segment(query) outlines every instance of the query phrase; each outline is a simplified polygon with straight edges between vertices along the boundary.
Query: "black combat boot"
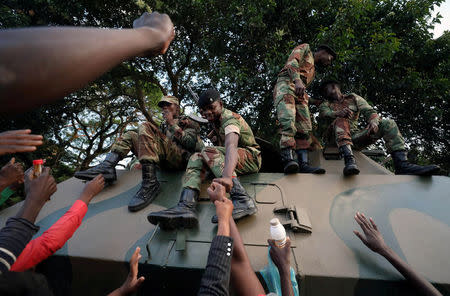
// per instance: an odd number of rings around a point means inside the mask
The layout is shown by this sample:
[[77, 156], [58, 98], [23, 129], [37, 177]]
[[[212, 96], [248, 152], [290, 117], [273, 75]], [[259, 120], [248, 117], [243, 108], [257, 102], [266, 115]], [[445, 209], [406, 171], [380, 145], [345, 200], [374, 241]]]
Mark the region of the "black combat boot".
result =
[[285, 174], [290, 174], [297, 173], [298, 171], [299, 166], [297, 162], [297, 156], [294, 151], [290, 148], [283, 148], [280, 153]]
[[[232, 201], [233, 205], [232, 217], [236, 221], [246, 216], [255, 214], [257, 212], [257, 208], [255, 203], [245, 190], [245, 189], [241, 184], [237, 178], [232, 178], [233, 186], [230, 192], [230, 197]], [[218, 218], [215, 214], [210, 221], [213, 223], [218, 223]]]
[[326, 172], [325, 169], [318, 167], [313, 167], [309, 165], [308, 156], [308, 151], [305, 149], [298, 149], [300, 150], [296, 150], [297, 156], [298, 154], [299, 168], [299, 173], [306, 173], [319, 174], [323, 174]]
[[350, 145], [344, 145], [338, 148], [342, 157], [344, 157], [345, 165], [344, 169], [343, 170], [343, 174], [346, 176], [352, 175], [356, 175], [360, 172], [356, 164], [356, 162]]
[[102, 174], [106, 182], [114, 181], [117, 179], [115, 167], [122, 158], [116, 152], [111, 152], [106, 155], [104, 161], [97, 165], [84, 171], [75, 172], [74, 176], [79, 179], [86, 180], [91, 180], [95, 178], [98, 174]]
[[156, 226], [159, 222], [162, 229], [167, 229], [192, 228], [198, 225], [198, 221], [196, 207], [199, 195], [199, 191], [188, 188], [183, 188], [179, 202], [176, 206], [162, 211], [154, 212], [150, 213], [147, 217], [148, 221]]
[[395, 151], [391, 153], [393, 159], [395, 171], [395, 174], [400, 175], [415, 175], [426, 176], [437, 175], [440, 171], [440, 167], [436, 165], [431, 165], [423, 166], [409, 163], [407, 160], [407, 155], [406, 151]]
[[157, 179], [156, 174], [156, 165], [152, 163], [142, 162], [142, 180], [141, 187], [137, 193], [133, 196], [128, 205], [129, 211], [134, 212], [142, 209], [151, 203], [156, 197], [161, 190], [160, 185]]

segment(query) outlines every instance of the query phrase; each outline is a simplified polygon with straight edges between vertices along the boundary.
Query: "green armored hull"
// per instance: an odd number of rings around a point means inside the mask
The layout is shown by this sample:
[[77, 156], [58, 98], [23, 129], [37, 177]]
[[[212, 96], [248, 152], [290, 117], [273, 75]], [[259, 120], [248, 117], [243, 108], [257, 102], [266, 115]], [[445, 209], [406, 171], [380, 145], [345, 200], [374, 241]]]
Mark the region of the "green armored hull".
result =
[[[364, 212], [376, 221], [387, 243], [416, 270], [437, 286], [444, 295], [450, 293], [450, 178], [444, 177], [395, 176], [359, 152], [355, 154], [361, 171], [360, 175], [344, 179], [342, 173], [343, 160], [325, 160], [321, 154], [316, 153], [310, 157], [328, 171], [325, 175], [300, 174], [287, 176], [277, 173], [261, 173], [242, 177], [241, 182], [257, 202], [258, 213], [239, 222], [238, 226], [255, 272], [267, 265], [267, 239], [269, 235], [269, 220], [275, 216], [301, 232], [287, 231], [292, 240], [292, 265], [298, 276], [301, 295], [413, 295], [416, 294], [389, 263], [366, 248], [351, 231], [359, 228], [353, 218], [356, 211]], [[204, 183], [200, 197], [206, 199], [199, 204], [199, 227], [191, 230], [169, 231], [156, 230], [146, 219], [147, 213], [175, 205], [181, 191], [181, 173], [160, 172], [162, 191], [153, 204], [137, 213], [128, 213], [127, 206], [129, 200], [140, 187], [140, 171], [120, 171], [118, 181], [95, 197], [81, 226], [53, 260], [60, 261], [61, 271], [70, 275], [73, 295], [100, 295], [111, 291], [125, 279], [129, 260], [136, 247], [140, 246], [142, 255], [140, 273], [146, 276], [145, 295], [194, 295], [206, 262], [210, 243], [217, 229], [210, 221], [215, 208], [207, 199]], [[40, 213], [36, 223], [41, 226], [40, 234], [51, 226], [73, 203], [83, 188], [82, 181], [72, 178], [58, 185], [58, 191]], [[2, 226], [8, 217], [15, 214], [20, 206], [19, 204], [0, 212]], [[274, 209], [281, 209], [279, 213], [274, 213]]]

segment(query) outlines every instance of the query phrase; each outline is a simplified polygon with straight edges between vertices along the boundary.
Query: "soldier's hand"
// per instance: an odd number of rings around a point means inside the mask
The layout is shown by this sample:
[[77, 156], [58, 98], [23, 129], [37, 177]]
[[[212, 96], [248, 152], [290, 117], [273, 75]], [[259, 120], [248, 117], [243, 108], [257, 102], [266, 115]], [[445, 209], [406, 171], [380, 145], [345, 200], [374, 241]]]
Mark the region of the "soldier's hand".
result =
[[370, 218], [370, 223], [366, 218], [363, 213], [357, 212], [354, 218], [360, 226], [364, 233], [364, 235], [355, 230], [354, 233], [368, 248], [375, 252], [380, 253], [384, 251], [388, 248], [384, 241], [382, 236], [372, 218]]
[[24, 182], [24, 175], [23, 166], [19, 163], [15, 163], [15, 158], [13, 157], [5, 166], [1, 168], [0, 173], [0, 182], [6, 186], [7, 186], [11, 185], [15, 183], [19, 183], [19, 184]]
[[0, 133], [0, 155], [10, 153], [24, 152], [28, 152], [35, 151], [37, 146], [43, 145], [42, 139], [44, 138], [40, 135], [35, 135], [31, 134], [31, 130], [27, 129], [25, 130], [13, 130]]
[[295, 83], [295, 95], [300, 96], [298, 97], [303, 97], [305, 90], [306, 89], [302, 81], [297, 79], [294, 83]]
[[216, 178], [212, 181], [218, 183], [224, 186], [226, 191], [226, 192], [230, 192], [233, 186], [232, 178], [230, 177], [224, 177], [220, 178]]
[[217, 200], [221, 201], [222, 200], [225, 198], [226, 198], [225, 193], [225, 187], [218, 183], [213, 181], [207, 190], [208, 196], [209, 196], [211, 201], [214, 202]]
[[174, 114], [168, 110], [164, 110], [163, 112], [163, 116], [166, 121], [169, 125], [173, 125], [174, 123]]
[[144, 33], [148, 32], [157, 33], [153, 34], [148, 34], [154, 43], [154, 36], [156, 35], [157, 39], [156, 42], [158, 44], [155, 49], [146, 54], [153, 56], [161, 54], [164, 54], [167, 50], [175, 35], [175, 32], [173, 24], [170, 18], [167, 14], [159, 14], [158, 12], [154, 12], [150, 14], [148, 12], [144, 12], [141, 17], [140, 17], [133, 22], [133, 28], [136, 28]]
[[368, 131], [369, 136], [371, 134], [375, 134], [377, 133], [379, 129], [378, 124], [374, 123], [375, 122], [370, 122], [366, 128]]

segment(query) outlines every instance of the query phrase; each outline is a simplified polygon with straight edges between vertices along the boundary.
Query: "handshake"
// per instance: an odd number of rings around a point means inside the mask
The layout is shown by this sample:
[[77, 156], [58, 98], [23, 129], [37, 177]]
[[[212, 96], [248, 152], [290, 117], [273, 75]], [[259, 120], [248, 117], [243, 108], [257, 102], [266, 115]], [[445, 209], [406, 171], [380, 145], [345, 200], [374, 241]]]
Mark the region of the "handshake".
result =
[[216, 208], [216, 213], [218, 220], [219, 225], [223, 223], [227, 224], [232, 216], [233, 206], [232, 202], [226, 196], [226, 191], [224, 186], [217, 182], [213, 181], [207, 190], [208, 195], [210, 199], [214, 204]]

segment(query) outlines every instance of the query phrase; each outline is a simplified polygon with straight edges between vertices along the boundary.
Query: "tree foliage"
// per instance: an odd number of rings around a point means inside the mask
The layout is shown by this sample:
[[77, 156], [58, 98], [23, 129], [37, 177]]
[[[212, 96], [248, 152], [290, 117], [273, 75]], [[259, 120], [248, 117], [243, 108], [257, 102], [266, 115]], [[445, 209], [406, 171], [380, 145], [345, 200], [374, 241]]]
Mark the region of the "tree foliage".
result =
[[358, 93], [375, 105], [380, 113], [396, 120], [403, 134], [421, 162], [435, 161], [449, 170], [450, 130], [448, 101], [450, 85], [450, 32], [435, 40], [429, 30], [438, 19], [431, 19], [432, 8], [444, 0], [380, 1], [367, 0], [299, 1], [279, 0], [239, 1], [183, 0], [140, 0], [136, 2], [112, 0], [77, 1], [43, 0], [7, 1], [0, 8], [0, 27], [5, 28], [50, 25], [65, 25], [128, 28], [144, 10], [156, 10], [170, 15], [176, 27], [176, 37], [167, 54], [153, 59], [137, 58], [121, 64], [87, 87], [65, 98], [57, 104], [44, 107], [18, 119], [8, 120], [2, 125], [2, 129], [28, 127], [46, 136], [48, 143], [38, 152], [47, 157], [54, 166], [72, 170], [85, 167], [97, 156], [106, 151], [121, 131], [141, 119], [155, 116], [157, 99], [163, 94], [172, 94], [180, 98], [184, 105], [195, 105], [184, 85], [190, 82], [198, 92], [212, 86], [220, 90], [228, 107], [243, 114], [257, 135], [275, 143], [276, 125], [272, 94], [277, 75], [293, 47], [300, 43], [309, 43], [314, 47], [325, 42], [336, 49], [339, 58], [328, 70], [318, 69], [319, 74], [309, 92], [312, 97], [319, 98], [316, 87], [324, 77], [334, 76], [342, 82], [344, 90]]

